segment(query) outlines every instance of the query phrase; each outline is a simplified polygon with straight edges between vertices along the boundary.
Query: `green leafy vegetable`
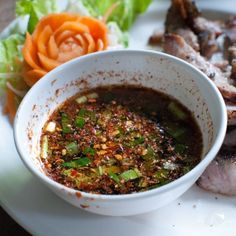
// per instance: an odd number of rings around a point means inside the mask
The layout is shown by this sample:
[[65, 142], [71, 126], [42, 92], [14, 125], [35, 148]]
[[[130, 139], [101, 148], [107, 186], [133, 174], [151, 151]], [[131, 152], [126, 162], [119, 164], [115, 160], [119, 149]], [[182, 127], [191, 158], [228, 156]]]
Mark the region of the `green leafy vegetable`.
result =
[[68, 154], [70, 155], [74, 155], [78, 153], [79, 152], [78, 145], [76, 142], [72, 142], [68, 144], [67, 144], [65, 148], [66, 148]]
[[86, 157], [83, 157], [69, 162], [65, 162], [61, 165], [64, 167], [73, 168], [77, 168], [86, 166], [91, 163], [91, 160], [90, 159]]
[[119, 4], [114, 10], [110, 16], [108, 20], [109, 21], [113, 21], [117, 22], [120, 28], [124, 31], [128, 30], [131, 26], [136, 18], [138, 14], [145, 12], [152, 0], [119, 0], [121, 1], [113, 0], [81, 0], [88, 9], [93, 16], [103, 16], [110, 7], [115, 3], [119, 2]]
[[56, 12], [58, 11], [57, 7], [56, 0], [20, 0], [16, 2], [16, 13], [18, 16], [23, 15], [29, 15], [29, 18], [27, 30], [31, 33], [34, 31], [36, 25], [41, 18], [46, 15], [50, 13]]
[[113, 39], [112, 41], [110, 38], [110, 46], [116, 46], [118, 44], [125, 46], [123, 47], [128, 47], [129, 45], [129, 36], [127, 32], [122, 32], [117, 23], [113, 21], [107, 23], [107, 26], [109, 30], [109, 34], [113, 35], [111, 36], [113, 37], [109, 37]]
[[15, 34], [11, 35], [7, 38], [0, 41], [0, 88], [4, 88], [7, 80], [11, 79], [11, 81], [16, 82], [17, 82], [20, 76], [19, 71], [20, 71], [22, 59], [21, 48], [24, 42], [24, 38], [22, 35], [18, 34]]
[[128, 170], [120, 174], [120, 177], [126, 181], [133, 180], [138, 178], [142, 176], [142, 175], [138, 169], [132, 169]]

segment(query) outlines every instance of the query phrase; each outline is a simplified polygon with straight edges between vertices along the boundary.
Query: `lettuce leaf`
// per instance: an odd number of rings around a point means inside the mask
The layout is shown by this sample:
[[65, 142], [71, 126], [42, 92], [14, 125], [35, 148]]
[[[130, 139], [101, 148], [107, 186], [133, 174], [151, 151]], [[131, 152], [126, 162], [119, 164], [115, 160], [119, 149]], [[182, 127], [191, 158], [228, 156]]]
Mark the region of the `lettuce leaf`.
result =
[[11, 35], [7, 38], [3, 40], [0, 40], [0, 88], [4, 88], [7, 80], [10, 79], [16, 79], [16, 75], [19, 71], [21, 67], [22, 55], [21, 51], [21, 47], [23, 44], [25, 39], [22, 35], [18, 34], [15, 34]]
[[96, 17], [103, 16], [110, 7], [114, 4], [118, 2], [119, 2], [119, 4], [109, 17], [108, 21], [115, 21], [123, 31], [127, 31], [132, 25], [138, 14], [140, 14], [146, 11], [149, 5], [152, 1], [153, 0], [119, 0], [121, 1], [113, 0], [82, 0], [84, 4], [88, 9], [90, 11], [91, 15], [96, 16]]
[[28, 15], [30, 16], [28, 24], [28, 32], [32, 33], [37, 23], [41, 17], [50, 13], [66, 11], [71, 12], [75, 12], [82, 13], [82, 15], [91, 15], [95, 17], [102, 17], [112, 5], [118, 2], [119, 4], [114, 10], [107, 21], [114, 21], [118, 24], [122, 31], [127, 31], [132, 25], [137, 15], [142, 13], [146, 11], [148, 7], [152, 0], [96, 0], [18, 0], [16, 3], [16, 12], [18, 16], [22, 16]]
[[19, 16], [29, 15], [28, 27], [27, 28], [28, 32], [32, 33], [34, 30], [36, 25], [40, 19], [42, 17], [50, 13], [57, 12], [57, 7], [56, 0], [18, 0], [16, 3], [16, 14]]
[[112, 21], [111, 21], [107, 23], [108, 31], [109, 31], [108, 35], [109, 43], [109, 49], [114, 49], [125, 48], [129, 46], [129, 37], [127, 32], [122, 32], [117, 23]]

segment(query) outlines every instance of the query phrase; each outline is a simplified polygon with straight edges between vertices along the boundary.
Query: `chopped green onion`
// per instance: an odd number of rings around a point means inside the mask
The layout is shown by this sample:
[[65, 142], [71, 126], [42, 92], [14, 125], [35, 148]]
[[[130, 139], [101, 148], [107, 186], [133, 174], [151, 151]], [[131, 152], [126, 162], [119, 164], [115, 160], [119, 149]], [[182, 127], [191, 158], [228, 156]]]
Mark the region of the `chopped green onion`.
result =
[[175, 128], [177, 129], [169, 129], [168, 132], [172, 137], [178, 140], [180, 137], [181, 136], [185, 133], [185, 129], [179, 128]]
[[78, 116], [81, 117], [85, 117], [86, 113], [87, 115], [88, 110], [83, 108], [81, 108], [78, 113]]
[[142, 174], [141, 174], [139, 170], [135, 169], [132, 169], [128, 170], [120, 174], [119, 176], [126, 181], [137, 179], [137, 178], [141, 177]]
[[92, 155], [93, 157], [96, 153], [95, 149], [94, 149], [90, 147], [86, 147], [83, 152], [83, 154], [87, 155], [88, 154]]
[[87, 101], [87, 97], [86, 96], [83, 96], [79, 97], [75, 99], [78, 104], [86, 103]]
[[65, 146], [65, 147], [67, 151], [68, 154], [70, 155], [74, 155], [78, 153], [79, 152], [78, 148], [78, 144], [76, 142], [72, 142], [68, 144]]
[[71, 125], [70, 122], [71, 122], [69, 116], [65, 113], [61, 113], [61, 119], [62, 131], [64, 134], [71, 133], [72, 131]]
[[167, 130], [168, 134], [172, 136], [175, 139], [179, 141], [183, 141], [181, 140], [185, 137], [183, 136], [186, 132], [186, 129], [182, 127], [178, 127], [177, 124], [171, 123], [170, 122], [167, 126]]
[[[104, 172], [107, 173], [111, 172], [115, 173], [119, 173], [120, 171], [120, 167], [114, 165], [112, 166], [105, 166], [103, 169]], [[106, 163], [110, 165], [115, 164], [115, 162], [112, 163], [111, 161], [116, 161], [114, 159], [110, 159], [109, 162], [111, 163]]]
[[135, 138], [134, 143], [135, 145], [142, 144], [144, 141], [145, 140], [143, 136], [142, 136]]
[[186, 149], [186, 146], [182, 144], [175, 144], [175, 151], [180, 154], [184, 154]]
[[97, 121], [96, 114], [95, 112], [91, 111], [89, 111], [88, 115], [90, 118], [92, 122], [96, 122]]
[[99, 175], [103, 175], [103, 167], [102, 166], [98, 166], [98, 171]]
[[187, 115], [183, 110], [178, 104], [174, 102], [170, 102], [170, 104], [168, 106], [168, 110], [172, 112], [176, 117], [177, 118], [181, 120], [185, 120], [187, 117]]
[[42, 154], [42, 158], [46, 159], [48, 155], [48, 139], [47, 135], [44, 135], [42, 141], [42, 148], [41, 152]]
[[191, 167], [189, 166], [184, 166], [183, 169], [184, 174], [188, 173], [191, 169]]
[[62, 165], [63, 167], [76, 168], [82, 167], [86, 166], [91, 163], [91, 160], [90, 159], [86, 157], [83, 157], [72, 161], [63, 163]]
[[96, 136], [100, 136], [102, 133], [102, 131], [100, 130], [96, 130]]
[[112, 179], [117, 183], [121, 182], [120, 181], [119, 176], [113, 172], [111, 170], [108, 174], [111, 179]]
[[85, 119], [82, 117], [77, 116], [75, 120], [75, 123], [76, 127], [83, 128], [85, 124]]
[[143, 138], [145, 137], [141, 136], [139, 137], [135, 137], [135, 139], [134, 140], [130, 142], [125, 144], [125, 145], [129, 147], [133, 147], [143, 143], [145, 139]]
[[91, 93], [85, 96], [88, 96], [86, 97], [90, 99], [94, 99], [98, 98], [98, 94], [94, 92], [95, 93]]
[[96, 113], [92, 111], [86, 110], [88, 109], [81, 108], [80, 111], [79, 111], [77, 116], [80, 117], [85, 118], [83, 117], [87, 117], [91, 119], [91, 121], [96, 122]]
[[171, 180], [165, 179], [167, 180], [163, 180], [161, 181], [157, 184], [150, 187], [149, 189], [153, 189], [159, 187], [160, 187], [167, 184], [171, 182]]
[[153, 159], [155, 157], [155, 153], [153, 149], [149, 146], [147, 147], [147, 151], [146, 155], [143, 156], [144, 159]]
[[124, 133], [124, 129], [122, 127], [118, 127], [119, 134], [123, 135]]
[[157, 175], [155, 175], [158, 180], [163, 181], [165, 178], [166, 180], [169, 174], [169, 170], [165, 169], [161, 169], [163, 170], [159, 170], [156, 174]]

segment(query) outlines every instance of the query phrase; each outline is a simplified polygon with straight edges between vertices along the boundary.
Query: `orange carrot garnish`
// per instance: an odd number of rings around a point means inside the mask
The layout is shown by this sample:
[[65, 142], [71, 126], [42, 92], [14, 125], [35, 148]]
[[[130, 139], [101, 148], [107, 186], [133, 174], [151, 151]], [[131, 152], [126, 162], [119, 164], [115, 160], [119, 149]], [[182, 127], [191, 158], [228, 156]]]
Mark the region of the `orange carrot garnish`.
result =
[[104, 22], [89, 16], [81, 16], [77, 14], [62, 13], [58, 14], [51, 14], [44, 17], [39, 21], [32, 35], [28, 33], [26, 35], [26, 40], [22, 51], [24, 59], [24, 64], [22, 73], [25, 81], [30, 87], [44, 75], [51, 70], [63, 63], [77, 57], [98, 51], [105, 50], [108, 45], [107, 28]]

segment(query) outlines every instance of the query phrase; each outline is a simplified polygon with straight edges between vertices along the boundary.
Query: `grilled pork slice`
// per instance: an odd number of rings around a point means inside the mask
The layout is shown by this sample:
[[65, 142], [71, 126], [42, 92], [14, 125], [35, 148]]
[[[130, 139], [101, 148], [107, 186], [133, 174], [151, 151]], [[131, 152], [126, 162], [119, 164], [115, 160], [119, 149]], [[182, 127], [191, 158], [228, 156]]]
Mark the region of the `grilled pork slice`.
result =
[[165, 52], [171, 54], [184, 60], [188, 62], [199, 69], [204, 73], [213, 81], [220, 91], [225, 99], [233, 103], [236, 103], [236, 87], [230, 84], [230, 82], [228, 78], [229, 76], [227, 73], [223, 73], [220, 69], [212, 64], [197, 52], [189, 45], [186, 42], [181, 36], [174, 34], [165, 34], [163, 47]]
[[226, 135], [223, 146], [215, 159], [207, 168], [203, 174], [197, 182], [199, 186], [211, 192], [223, 194], [227, 195], [236, 196], [236, 127], [230, 128]]
[[[235, 106], [233, 107], [228, 106], [227, 108], [228, 118], [228, 126], [231, 126], [236, 125], [236, 108]], [[236, 136], [235, 138], [235, 143], [236, 141]]]
[[[201, 50], [200, 49], [197, 36], [192, 30], [187, 19], [189, 14], [189, 8], [190, 8], [193, 8], [184, 4], [189, 2], [188, 1], [176, 0], [172, 0], [172, 2], [171, 6], [168, 10], [165, 23], [165, 33], [174, 33], [179, 35], [183, 37], [188, 44], [197, 51]], [[195, 7], [193, 15], [197, 16], [200, 14], [197, 9], [196, 7]], [[192, 13], [193, 13], [193, 9], [192, 9]]]
[[[217, 41], [217, 37], [222, 34], [224, 25], [222, 21], [212, 21], [202, 17], [200, 12], [194, 2], [189, 0], [172, 0], [170, 8], [168, 10], [165, 23], [165, 33], [173, 33], [178, 34], [183, 37], [188, 44], [196, 50], [201, 52], [202, 55], [207, 58], [211, 58], [212, 55], [219, 50], [219, 46]], [[180, 33], [179, 30], [185, 30], [184, 34]]]
[[224, 41], [224, 55], [225, 57], [229, 62], [231, 66], [231, 73], [230, 77], [234, 82], [236, 85], [236, 16], [230, 16], [228, 20], [226, 21], [224, 33], [225, 36]]

